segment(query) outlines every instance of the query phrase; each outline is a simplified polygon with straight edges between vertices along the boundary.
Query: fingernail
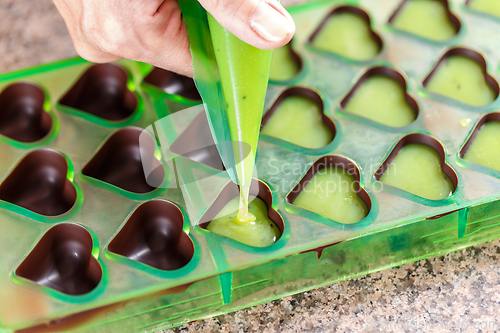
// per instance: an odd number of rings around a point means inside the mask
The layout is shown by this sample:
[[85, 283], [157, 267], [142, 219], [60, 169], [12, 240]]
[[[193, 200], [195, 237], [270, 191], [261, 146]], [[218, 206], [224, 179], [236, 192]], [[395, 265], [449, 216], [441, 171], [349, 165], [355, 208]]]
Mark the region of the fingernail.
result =
[[[255, 9], [250, 19], [250, 24], [253, 30], [263, 38], [269, 41], [274, 42], [281, 41], [294, 32], [295, 26], [293, 21], [290, 16], [286, 16], [265, 1], [261, 1]], [[286, 13], [286, 9], [282, 8], [282, 12]], [[281, 6], [278, 2], [275, 6]]]

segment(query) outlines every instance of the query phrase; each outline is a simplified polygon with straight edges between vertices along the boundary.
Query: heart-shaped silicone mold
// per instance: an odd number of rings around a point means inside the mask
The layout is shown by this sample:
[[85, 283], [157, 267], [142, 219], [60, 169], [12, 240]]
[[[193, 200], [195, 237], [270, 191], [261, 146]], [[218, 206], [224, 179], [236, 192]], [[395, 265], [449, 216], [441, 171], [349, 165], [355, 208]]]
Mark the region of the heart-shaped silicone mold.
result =
[[89, 232], [84, 228], [78, 225], [70, 223], [63, 223], [55, 226], [47, 231], [30, 253], [16, 270], [14, 274], [43, 286], [48, 287], [69, 295], [82, 295], [94, 290], [99, 283], [102, 277], [102, 269], [99, 263], [92, 254], [93, 246], [92, 238]]
[[183, 225], [184, 217], [181, 211], [177, 206], [170, 202], [158, 200], [154, 200], [142, 204], [135, 210], [121, 230], [113, 239], [108, 246], [109, 251], [143, 263], [161, 270], [176, 270], [186, 265], [192, 259], [194, 252], [194, 246], [192, 241], [188, 235], [183, 231]]
[[221, 171], [225, 170], [223, 163], [213, 139], [205, 111], [200, 113], [200, 114], [196, 116], [183, 133], [182, 132], [169, 148], [175, 154], [183, 156], [189, 159]]
[[488, 114], [479, 121], [469, 138], [459, 153], [459, 157], [465, 160], [486, 166], [487, 167], [500, 171], [500, 157], [498, 153], [500, 150], [500, 113], [497, 112]]
[[496, 0], [467, 0], [466, 2], [466, 6], [471, 9], [475, 11], [492, 15], [498, 17], [500, 17], [500, 2]]
[[401, 127], [409, 125], [417, 118], [419, 110], [418, 105], [411, 95], [407, 92], [407, 86], [405, 78], [397, 71], [388, 67], [376, 67], [370, 69], [362, 76], [340, 104], [342, 110], [351, 113], [367, 118], [387, 126], [396, 127]]
[[287, 202], [294, 205], [313, 212], [323, 216], [338, 223], [345, 224], [351, 224], [359, 222], [365, 218], [370, 212], [372, 205], [371, 198], [365, 189], [360, 186], [360, 179], [361, 175], [359, 170], [355, 163], [344, 157], [336, 155], [322, 157], [316, 161], [309, 169], [300, 181], [286, 197]]
[[68, 170], [68, 164], [65, 158], [59, 153], [53, 150], [47, 149], [40, 149], [31, 152], [24, 157], [7, 177], [0, 185], [0, 199], [22, 207], [41, 215], [48, 216], [56, 216], [68, 212], [74, 205], [77, 198], [77, 192], [72, 182], [67, 178]]
[[270, 73], [269, 77], [271, 81], [278, 82], [287, 81], [292, 79], [297, 76], [303, 67], [303, 62], [301, 58], [298, 53], [296, 53], [292, 47], [292, 41], [284, 46], [274, 50], [273, 55]]
[[445, 161], [446, 153], [441, 143], [434, 138], [428, 135], [419, 133], [415, 133], [406, 136], [398, 142], [389, 155], [375, 174], [374, 177], [377, 181], [406, 191], [429, 200], [439, 200], [449, 197], [456, 189], [458, 185], [458, 179], [454, 169]]
[[483, 106], [491, 104], [498, 97], [500, 89], [497, 82], [487, 71], [487, 63], [483, 56], [477, 52], [466, 48], [454, 48], [446, 52], [423, 82], [424, 87], [428, 90], [437, 94], [474, 106]]
[[305, 148], [314, 149], [322, 148], [331, 143], [336, 133], [336, 128], [334, 122], [327, 116], [323, 113], [324, 107], [322, 98], [315, 91], [302, 87], [292, 87], [281, 93], [264, 117], [263, 116], [261, 134], [269, 135]]
[[125, 70], [118, 66], [113, 64], [98, 64], [92, 66], [84, 72], [78, 80], [60, 100], [58, 104], [110, 121], [121, 121], [132, 116], [138, 105], [138, 100], [136, 95], [127, 87], [128, 79], [128, 75]]
[[446, 41], [451, 39], [457, 35], [461, 27], [461, 21], [451, 12], [448, 0], [403, 0], [389, 20], [389, 24], [395, 28], [433, 41]]
[[308, 44], [315, 49], [328, 52], [339, 55], [343, 57], [357, 61], [367, 61], [372, 59], [379, 54], [382, 49], [382, 40], [378, 34], [372, 30], [370, 17], [365, 11], [357, 7], [351, 6], [341, 6], [332, 10], [322, 21], [318, 27], [308, 39]]
[[[109, 137], [105, 143], [94, 156], [85, 166], [82, 170], [82, 175], [94, 178], [118, 187], [124, 190], [135, 193], [147, 193], [153, 191], [161, 185], [165, 176], [165, 170], [161, 162], [156, 159], [154, 155], [156, 146], [154, 139], [148, 133], [141, 137], [143, 130], [135, 127], [128, 127], [119, 130]], [[146, 176], [144, 165], [150, 166], [147, 169], [152, 171]]]
[[[254, 197], [258, 199], [250, 202], [248, 211], [256, 213], [257, 221], [240, 223], [229, 221], [232, 216], [236, 217], [236, 212], [238, 208], [239, 188], [237, 185], [231, 182], [226, 185], [199, 221], [199, 227], [209, 230], [215, 233], [235, 240], [247, 245], [255, 247], [263, 247], [271, 245], [278, 240], [283, 233], [284, 229], [284, 222], [282, 217], [272, 206], [273, 197], [270, 189], [266, 184], [259, 180], [253, 179], [250, 188], [250, 197]], [[265, 223], [259, 217], [267, 215]], [[214, 225], [209, 225], [217, 219]], [[256, 206], [251, 206], [253, 202]]]
[[178, 95], [191, 100], [201, 102], [201, 97], [196, 87], [193, 79], [188, 77], [159, 68], [155, 68], [145, 77], [143, 82], [152, 85], [169, 94], [174, 95]]
[[44, 108], [45, 100], [45, 95], [42, 89], [33, 84], [21, 82], [12, 84], [6, 87], [0, 94], [0, 134], [15, 140], [22, 142], [34, 142], [43, 139], [50, 131], [52, 127], [52, 118]]

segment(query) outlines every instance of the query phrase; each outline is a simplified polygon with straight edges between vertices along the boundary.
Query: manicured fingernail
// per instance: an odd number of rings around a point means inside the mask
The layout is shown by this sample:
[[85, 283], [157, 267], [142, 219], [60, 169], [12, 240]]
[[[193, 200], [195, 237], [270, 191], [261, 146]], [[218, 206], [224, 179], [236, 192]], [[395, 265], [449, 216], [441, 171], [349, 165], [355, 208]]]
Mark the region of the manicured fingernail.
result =
[[[269, 41], [274, 42], [281, 41], [294, 32], [295, 28], [294, 22], [291, 18], [286, 16], [265, 1], [261, 1], [255, 9], [250, 19], [250, 24], [253, 30], [263, 38]], [[278, 2], [275, 6], [281, 6]], [[281, 11], [285, 12], [284, 7]]]

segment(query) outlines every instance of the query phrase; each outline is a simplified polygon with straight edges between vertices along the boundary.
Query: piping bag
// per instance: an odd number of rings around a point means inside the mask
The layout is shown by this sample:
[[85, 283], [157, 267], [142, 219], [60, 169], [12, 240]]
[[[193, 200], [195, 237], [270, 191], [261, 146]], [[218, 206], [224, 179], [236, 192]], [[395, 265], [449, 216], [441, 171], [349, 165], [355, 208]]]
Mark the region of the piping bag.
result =
[[201, 6], [197, 0], [178, 0], [187, 27], [190, 43], [195, 82], [202, 98], [208, 121], [213, 138], [225, 167], [232, 181], [240, 186], [240, 201], [237, 221], [244, 223], [255, 218], [248, 211], [248, 196], [254, 168], [256, 152], [272, 57], [272, 50], [262, 50], [245, 43], [224, 28]]

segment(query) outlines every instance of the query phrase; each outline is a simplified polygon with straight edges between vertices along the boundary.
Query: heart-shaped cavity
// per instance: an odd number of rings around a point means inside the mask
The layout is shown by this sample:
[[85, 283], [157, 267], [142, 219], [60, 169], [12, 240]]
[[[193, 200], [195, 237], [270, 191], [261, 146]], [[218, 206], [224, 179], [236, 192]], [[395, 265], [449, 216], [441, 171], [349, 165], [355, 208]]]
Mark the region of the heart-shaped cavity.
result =
[[500, 113], [490, 113], [483, 117], [478, 123], [467, 141], [459, 153], [459, 157], [472, 162], [477, 163], [496, 170], [500, 171], [500, 156], [498, 153], [500, 150]]
[[235, 219], [238, 211], [239, 187], [235, 184], [231, 182], [226, 185], [200, 220], [198, 225], [202, 228], [251, 246], [256, 247], [265, 247], [273, 244], [279, 239], [284, 230], [284, 224], [283, 219], [279, 213], [272, 207], [272, 194], [270, 188], [264, 183], [259, 180], [253, 179], [250, 188], [250, 193], [249, 212], [255, 216], [257, 220], [250, 222], [237, 222]]
[[83, 295], [93, 290], [99, 283], [102, 277], [102, 269], [99, 263], [92, 254], [93, 244], [92, 238], [89, 232], [84, 228], [78, 225], [70, 223], [63, 223], [55, 226], [48, 230], [26, 258], [16, 270], [15, 274], [21, 277], [32, 281], [40, 285], [48, 287], [69, 295]]
[[213, 139], [207, 117], [205, 111], [196, 116], [183, 133], [182, 132], [169, 148], [174, 153], [185, 157], [194, 161], [222, 171], [226, 170]]
[[375, 67], [367, 71], [359, 80], [353, 88], [343, 100], [340, 105], [343, 110], [372, 120], [379, 123], [393, 127], [401, 127], [409, 125], [417, 118], [419, 110], [418, 104], [407, 91], [407, 86], [405, 78], [397, 71], [388, 67]]
[[68, 168], [67, 160], [59, 153], [53, 150], [47, 149], [38, 149], [27, 154], [0, 185], [0, 199], [22, 207], [41, 215], [48, 216], [56, 216], [67, 212], [74, 206], [77, 196], [77, 191], [71, 181], [67, 178]]
[[277, 82], [290, 80], [297, 76], [300, 71], [301, 71], [303, 66], [303, 62], [300, 56], [293, 50], [292, 45], [292, 40], [289, 43], [282, 47], [278, 48], [273, 51], [273, 55], [270, 73], [270, 80]]
[[128, 89], [127, 84], [129, 79], [126, 71], [117, 65], [111, 64], [98, 64], [92, 66], [87, 70], [83, 74], [64, 96], [60, 99], [59, 104], [110, 121], [120, 121], [132, 116], [138, 105], [138, 100], [136, 95]]
[[456, 174], [452, 167], [445, 160], [446, 155], [443, 146], [433, 137], [423, 134], [418, 133], [408, 135], [399, 141], [373, 177], [378, 181], [393, 186], [427, 199], [434, 200], [439, 200], [449, 197], [456, 189], [458, 185], [458, 179]]
[[433, 41], [446, 41], [456, 36], [461, 28], [461, 21], [451, 12], [448, 0], [403, 0], [389, 20], [389, 24], [395, 28]]
[[275, 137], [302, 147], [313, 149], [321, 148], [331, 143], [336, 133], [336, 128], [333, 121], [323, 113], [324, 106], [322, 98], [315, 91], [301, 87], [294, 87], [286, 90], [278, 97], [267, 113], [263, 116], [261, 133], [270, 136]]
[[467, 0], [466, 2], [466, 6], [471, 9], [475, 11], [492, 15], [498, 17], [500, 17], [500, 2], [497, 0]]
[[475, 51], [465, 48], [453, 48], [444, 54], [444, 55], [424, 81], [423, 84], [426, 89], [433, 92], [472, 106], [483, 106], [491, 104], [498, 97], [500, 89], [497, 82], [487, 71], [487, 66], [486, 61], [483, 56]]
[[143, 82], [152, 85], [169, 94], [174, 95], [178, 95], [191, 100], [201, 102], [201, 96], [200, 96], [193, 79], [170, 71], [155, 67], [144, 79]]
[[42, 89], [33, 84], [21, 82], [23, 83], [15, 83], [8, 86], [0, 94], [0, 134], [15, 140], [22, 142], [34, 142], [42, 139], [50, 132], [52, 125], [52, 118], [44, 108], [45, 99], [45, 95]]
[[[154, 155], [156, 145], [153, 137], [139, 128], [130, 127], [119, 130], [109, 137], [104, 144], [90, 161], [85, 166], [82, 170], [83, 175], [97, 179], [133, 193], [147, 193], [153, 191], [161, 185], [165, 176], [165, 170], [161, 162], [156, 159]], [[147, 166], [148, 174], [146, 177], [145, 166]]]
[[379, 54], [382, 48], [382, 40], [378, 34], [372, 30], [370, 17], [367, 13], [358, 7], [350, 6], [341, 6], [332, 10], [322, 21], [318, 27], [313, 33], [308, 40], [309, 45], [316, 49], [336, 54], [346, 58], [358, 61], [367, 61], [372, 59]]
[[359, 170], [355, 163], [346, 158], [341, 156], [334, 155], [323, 157], [316, 161], [309, 169], [305, 175], [291, 192], [287, 195], [286, 199], [289, 203], [316, 213], [336, 222], [344, 224], [352, 224], [360, 221], [366, 217], [372, 208], [371, 199], [368, 193], [360, 185], [360, 179], [361, 175]]
[[194, 246], [192, 241], [188, 235], [183, 231], [183, 225], [184, 217], [180, 209], [174, 204], [170, 202], [159, 200], [154, 200], [142, 204], [137, 208], [120, 231], [113, 239], [108, 246], [109, 251], [143, 263], [161, 270], [173, 270], [178, 269], [186, 265], [192, 259], [194, 252]]

